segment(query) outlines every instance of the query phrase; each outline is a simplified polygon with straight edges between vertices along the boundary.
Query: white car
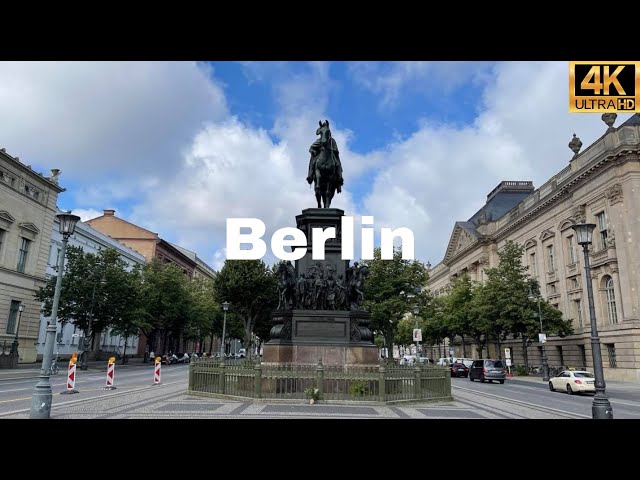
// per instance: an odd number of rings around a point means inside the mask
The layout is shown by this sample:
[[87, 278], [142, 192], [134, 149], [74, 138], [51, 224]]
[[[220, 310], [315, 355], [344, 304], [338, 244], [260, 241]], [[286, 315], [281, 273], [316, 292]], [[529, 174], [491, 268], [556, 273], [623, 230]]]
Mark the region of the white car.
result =
[[560, 390], [561, 391], [565, 391], [569, 394], [588, 392], [595, 392], [595, 378], [592, 373], [585, 371], [580, 371], [564, 370], [556, 376], [551, 378], [549, 382], [549, 389], [552, 391]]

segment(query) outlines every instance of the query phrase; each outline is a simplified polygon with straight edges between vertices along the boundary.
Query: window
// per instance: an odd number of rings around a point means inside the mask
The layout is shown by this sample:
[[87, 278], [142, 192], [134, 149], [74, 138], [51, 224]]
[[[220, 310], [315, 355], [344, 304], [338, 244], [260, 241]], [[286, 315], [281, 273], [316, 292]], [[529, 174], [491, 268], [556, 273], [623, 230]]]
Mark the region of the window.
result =
[[578, 345], [579, 353], [580, 351], [580, 356], [582, 363], [582, 368], [583, 366], [586, 370], [587, 365], [586, 350], [584, 345]]
[[575, 247], [574, 236], [571, 236], [567, 237], [567, 253], [568, 253], [567, 257], [569, 260], [569, 264], [575, 264], [576, 262], [576, 256]]
[[609, 277], [605, 285], [606, 301], [607, 305], [608, 317], [610, 324], [617, 324], [617, 310], [615, 300], [614, 285], [613, 278]]
[[546, 247], [547, 251], [547, 260], [548, 272], [554, 272], [555, 268], [554, 257], [554, 252], [553, 245], [549, 245]]
[[552, 295], [556, 294], [556, 287], [555, 283], [552, 283], [547, 285], [547, 289], [548, 295]]
[[607, 234], [606, 217], [604, 211], [596, 215], [597, 223], [597, 228], [600, 234], [599, 249], [604, 249], [607, 245]]
[[574, 300], [574, 305], [575, 319], [576, 317], [578, 327], [582, 328], [583, 326], [583, 321], [581, 307], [581, 299], [576, 299], [578, 300]]
[[536, 255], [535, 252], [534, 252], [529, 255], [529, 263], [531, 274], [532, 276], [536, 277], [537, 275], [536, 259]]
[[615, 345], [613, 344], [606, 344], [609, 358], [609, 365], [612, 369], [617, 367], [617, 361], [616, 356]]
[[9, 334], [14, 334], [16, 333], [18, 313], [19, 309], [20, 303], [19, 301], [12, 300], [10, 306], [9, 314], [6, 333]]
[[577, 278], [575, 277], [570, 279], [570, 289], [573, 290], [577, 289], [579, 288], [579, 284]]
[[25, 238], [22, 238], [21, 244], [18, 257], [17, 270], [19, 272], [24, 272], [26, 266], [29, 248], [31, 241]]
[[5, 230], [1, 229], [0, 230], [0, 254], [2, 251], [2, 247], [4, 238]]

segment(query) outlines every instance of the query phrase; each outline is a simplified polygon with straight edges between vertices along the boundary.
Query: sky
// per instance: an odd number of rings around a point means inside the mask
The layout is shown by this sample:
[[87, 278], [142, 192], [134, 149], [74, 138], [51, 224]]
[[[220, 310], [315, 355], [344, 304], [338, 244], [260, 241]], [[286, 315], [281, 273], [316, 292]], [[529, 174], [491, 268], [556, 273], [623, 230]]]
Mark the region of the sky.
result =
[[[372, 215], [378, 244], [380, 227], [409, 227], [414, 233], [416, 259], [436, 265], [443, 257], [455, 222], [469, 219], [485, 202], [487, 194], [503, 180], [532, 180], [536, 188], [567, 165], [573, 155], [568, 146], [574, 132], [583, 141], [583, 150], [607, 131], [599, 115], [568, 112], [568, 62], [440, 62], [0, 62], [0, 147], [45, 175], [53, 168], [61, 169], [58, 206], [88, 219], [101, 215], [104, 209], [116, 209], [116, 216], [158, 233], [163, 238], [191, 250], [214, 268], [220, 269], [226, 257], [226, 218], [255, 217], [265, 222], [267, 247], [275, 229], [295, 226], [295, 218], [303, 209], [315, 207], [315, 196], [306, 181], [310, 145], [315, 141], [318, 122], [327, 119], [340, 151], [344, 180], [343, 193], [335, 195], [332, 206], [356, 218], [356, 258], [360, 258], [359, 218]], [[277, 260], [269, 248], [264, 260], [271, 264]], [[631, 115], [619, 115], [617, 127]]]

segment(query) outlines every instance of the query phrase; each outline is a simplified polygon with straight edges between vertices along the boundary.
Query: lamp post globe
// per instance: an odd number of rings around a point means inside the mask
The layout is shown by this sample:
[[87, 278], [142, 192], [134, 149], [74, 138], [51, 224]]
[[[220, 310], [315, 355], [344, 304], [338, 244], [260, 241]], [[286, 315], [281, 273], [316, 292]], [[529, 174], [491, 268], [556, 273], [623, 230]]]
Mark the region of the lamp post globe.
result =
[[585, 283], [587, 287], [587, 292], [589, 308], [591, 332], [591, 341], [596, 393], [592, 403], [592, 419], [613, 419], [613, 410], [605, 392], [606, 387], [604, 378], [602, 358], [600, 340], [598, 334], [594, 303], [592, 281], [588, 247], [592, 242], [593, 232], [596, 226], [595, 224], [579, 223], [572, 226], [576, 234], [577, 243], [583, 247], [585, 276]]
[[69, 237], [74, 234], [76, 223], [81, 220], [79, 216], [67, 212], [58, 214], [59, 224], [59, 232], [63, 235], [61, 253], [58, 260], [57, 271], [57, 276], [51, 314], [51, 320], [46, 328], [44, 352], [39, 380], [34, 389], [30, 412], [30, 418], [40, 418], [45, 419], [50, 417], [52, 397], [52, 392], [50, 380], [51, 367], [57, 322], [57, 317], [65, 259], [66, 249]]

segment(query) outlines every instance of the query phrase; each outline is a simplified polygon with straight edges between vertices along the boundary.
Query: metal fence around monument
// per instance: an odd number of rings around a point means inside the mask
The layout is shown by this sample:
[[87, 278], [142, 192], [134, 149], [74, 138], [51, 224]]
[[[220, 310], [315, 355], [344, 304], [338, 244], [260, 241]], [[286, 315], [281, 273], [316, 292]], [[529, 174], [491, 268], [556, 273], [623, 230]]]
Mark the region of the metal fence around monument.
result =
[[238, 397], [291, 400], [306, 398], [305, 390], [310, 387], [320, 389], [320, 400], [341, 400], [375, 402], [396, 402], [429, 399], [451, 399], [451, 383], [449, 369], [442, 367], [429, 365], [409, 366], [390, 365], [370, 366], [325, 366], [320, 363], [315, 365], [271, 364], [258, 363], [247, 360], [240, 362], [222, 362], [216, 359], [200, 359], [191, 363], [189, 374], [189, 394], [212, 394]]

